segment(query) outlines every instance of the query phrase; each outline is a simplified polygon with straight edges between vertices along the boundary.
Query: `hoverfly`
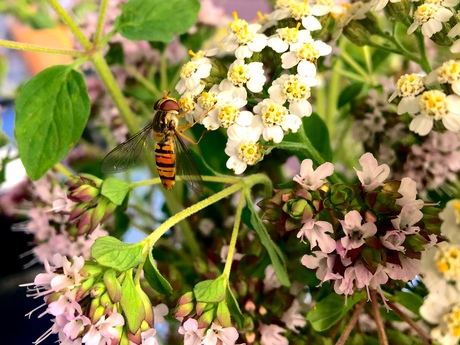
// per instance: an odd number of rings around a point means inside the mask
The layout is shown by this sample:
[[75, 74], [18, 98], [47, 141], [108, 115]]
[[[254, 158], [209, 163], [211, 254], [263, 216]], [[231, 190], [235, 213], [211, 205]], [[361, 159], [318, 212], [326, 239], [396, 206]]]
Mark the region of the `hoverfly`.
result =
[[200, 194], [203, 189], [203, 183], [198, 169], [193, 159], [188, 152], [184, 143], [181, 137], [193, 142], [181, 133], [186, 129], [191, 127], [197, 122], [184, 126], [180, 127], [178, 123], [180, 116], [180, 107], [177, 101], [165, 92], [162, 98], [155, 103], [154, 107], [155, 113], [152, 122], [124, 142], [120, 144], [107, 154], [102, 162], [101, 169], [103, 173], [116, 173], [124, 171], [133, 166], [140, 160], [141, 154], [149, 145], [149, 140], [153, 137], [156, 142], [155, 149], [155, 160], [158, 173], [161, 181], [165, 189], [169, 190], [174, 186], [176, 175], [180, 177], [191, 189]]

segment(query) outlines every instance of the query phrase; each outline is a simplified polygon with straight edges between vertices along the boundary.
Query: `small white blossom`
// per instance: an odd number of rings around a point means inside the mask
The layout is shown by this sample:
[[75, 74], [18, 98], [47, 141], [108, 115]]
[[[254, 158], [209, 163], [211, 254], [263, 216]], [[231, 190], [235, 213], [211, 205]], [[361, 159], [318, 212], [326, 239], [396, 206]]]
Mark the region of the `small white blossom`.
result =
[[288, 50], [291, 44], [300, 42], [305, 43], [311, 41], [311, 36], [309, 30], [299, 30], [299, 25], [294, 28], [287, 27], [281, 28], [276, 29], [276, 33], [268, 38], [268, 46], [278, 53], [282, 53]]
[[312, 107], [308, 99], [311, 95], [311, 88], [317, 84], [317, 79], [312, 77], [304, 77], [297, 75], [283, 74], [272, 83], [268, 90], [271, 99], [280, 104], [284, 104], [286, 101], [289, 102], [289, 111], [299, 117], [310, 116], [312, 112]]
[[204, 84], [201, 83], [201, 79], [207, 78], [210, 74], [212, 66], [210, 59], [205, 56], [206, 52], [201, 51], [195, 54], [189, 52], [193, 55], [192, 59], [182, 66], [180, 73], [181, 80], [177, 84], [175, 88], [180, 95], [187, 91], [195, 95], [200, 93], [204, 88]]
[[220, 87], [221, 91], [230, 91], [235, 97], [246, 98], [246, 91], [239, 91], [245, 87], [252, 92], [257, 93], [261, 92], [266, 80], [264, 73], [263, 64], [260, 62], [253, 62], [246, 64], [242, 59], [236, 59], [229, 67], [227, 78], [222, 81]]
[[253, 110], [256, 115], [254, 120], [255, 122], [255, 126], [261, 126], [263, 139], [267, 141], [272, 140], [276, 143], [280, 143], [283, 139], [286, 132], [290, 130], [295, 133], [300, 127], [302, 123], [299, 117], [290, 113], [283, 105], [277, 103], [270, 99], [265, 99], [256, 105]]
[[418, 6], [414, 13], [414, 21], [407, 30], [407, 34], [411, 34], [421, 25], [422, 34], [426, 37], [430, 37], [434, 34], [442, 30], [443, 24], [451, 18], [453, 14], [450, 10], [444, 7], [434, 3], [425, 3], [419, 6]]
[[246, 99], [238, 98], [227, 98], [221, 102], [212, 109], [202, 123], [209, 130], [215, 130], [221, 127], [227, 128], [236, 123], [241, 126], [248, 126], [252, 123], [253, 114], [249, 111], [245, 110], [241, 110], [247, 103]]
[[434, 70], [427, 76], [425, 80], [426, 84], [431, 84], [436, 83], [443, 84], [447, 83], [451, 85], [453, 91], [458, 95], [460, 95], [460, 62], [455, 60], [449, 60], [444, 62], [441, 66]]
[[228, 159], [226, 164], [227, 168], [234, 170], [234, 173], [238, 175], [244, 172], [248, 165], [252, 166], [262, 159], [263, 156], [262, 149], [258, 141], [260, 137], [261, 133], [260, 129], [251, 126], [243, 127], [235, 124], [229, 128], [227, 132], [229, 138], [224, 152], [231, 158]]
[[427, 135], [431, 130], [435, 121], [441, 120], [446, 129], [453, 132], [458, 132], [460, 129], [460, 97], [456, 95], [447, 95], [443, 92], [438, 90], [430, 90], [424, 92], [419, 96], [417, 97], [418, 101], [413, 108], [408, 110], [409, 114], [416, 115], [412, 120], [409, 127], [410, 130], [422, 136]]
[[424, 76], [420, 74], [405, 74], [401, 76], [398, 80], [396, 85], [396, 89], [393, 93], [388, 100], [390, 102], [397, 97], [401, 97], [400, 101], [397, 108], [397, 113], [400, 115], [405, 113], [414, 106], [417, 102], [416, 96], [425, 90], [424, 81]]
[[268, 39], [265, 35], [257, 32], [261, 29], [261, 24], [249, 24], [244, 19], [239, 19], [235, 11], [234, 14], [234, 21], [229, 24], [229, 34], [223, 41], [225, 51], [235, 51], [235, 55], [237, 59], [250, 58], [253, 54], [253, 52], [260, 52], [267, 44]]
[[297, 65], [297, 72], [300, 76], [313, 77], [316, 75], [316, 69], [317, 61], [320, 56], [324, 56], [330, 54], [332, 50], [332, 47], [321, 41], [312, 39], [308, 42], [304, 43], [299, 42], [291, 45], [289, 52], [281, 54], [282, 66], [285, 69], [289, 69]]
[[303, 27], [310, 31], [313, 31], [321, 29], [321, 24], [317, 18], [313, 15], [324, 15], [323, 8], [321, 7], [311, 6], [307, 0], [302, 2], [292, 2], [289, 8], [291, 17], [298, 21], [302, 23]]

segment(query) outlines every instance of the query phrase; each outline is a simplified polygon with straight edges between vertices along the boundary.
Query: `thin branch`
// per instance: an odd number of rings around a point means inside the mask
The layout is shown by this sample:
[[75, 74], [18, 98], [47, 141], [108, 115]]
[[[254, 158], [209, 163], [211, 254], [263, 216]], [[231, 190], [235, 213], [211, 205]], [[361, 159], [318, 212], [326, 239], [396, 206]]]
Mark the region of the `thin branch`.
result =
[[377, 293], [375, 290], [371, 290], [370, 293], [374, 317], [377, 327], [378, 337], [379, 335], [379, 341], [381, 345], [389, 345], [388, 340], [386, 335], [382, 318], [380, 313], [379, 306], [377, 300]]
[[336, 343], [336, 345], [344, 345], [350, 334], [353, 328], [358, 320], [358, 318], [366, 302], [366, 299], [363, 299], [357, 306], [347, 326], [341, 336]]
[[66, 55], [76, 57], [83, 57], [87, 55], [87, 53], [83, 51], [72, 50], [68, 50], [55, 48], [51, 48], [32, 44], [15, 42], [15, 41], [4, 40], [0, 40], [0, 46], [6, 48], [25, 51], [43, 53], [62, 55]]
[[423, 339], [425, 344], [432, 344], [432, 340], [429, 334], [426, 332], [416, 323], [409, 317], [396, 305], [389, 301], [387, 301], [388, 306], [402, 319], [410, 325]]

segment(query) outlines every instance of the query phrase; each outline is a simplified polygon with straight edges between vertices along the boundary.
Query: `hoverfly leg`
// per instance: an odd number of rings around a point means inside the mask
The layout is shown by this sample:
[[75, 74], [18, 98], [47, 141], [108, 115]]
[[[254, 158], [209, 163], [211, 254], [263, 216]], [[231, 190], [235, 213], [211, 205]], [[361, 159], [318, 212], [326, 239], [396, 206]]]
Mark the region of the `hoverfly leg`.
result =
[[[206, 115], [208, 115], [209, 112], [214, 109], [214, 106], [213, 106], [202, 114], [201, 114], [199, 118], [192, 123], [186, 124], [188, 125], [180, 126], [179, 125], [178, 130], [182, 132], [192, 127], [196, 124], [202, 121]], [[186, 113], [183, 113], [182, 112], [181, 117], [185, 116]]]
[[205, 133], [209, 132], [209, 130], [204, 130], [201, 135], [199, 139], [196, 142], [194, 141], [190, 138], [184, 134], [183, 135], [183, 130], [182, 130], [178, 128], [176, 133], [182, 138], [188, 142], [195, 145], [199, 143], [202, 139], [203, 138]]

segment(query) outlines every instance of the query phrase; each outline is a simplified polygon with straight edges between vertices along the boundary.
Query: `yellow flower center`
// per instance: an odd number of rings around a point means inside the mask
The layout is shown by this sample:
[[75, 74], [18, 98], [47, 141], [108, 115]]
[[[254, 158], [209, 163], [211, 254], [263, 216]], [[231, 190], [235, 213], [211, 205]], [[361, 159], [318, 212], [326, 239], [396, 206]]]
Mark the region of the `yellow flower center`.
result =
[[184, 79], [191, 77], [197, 70], [197, 64], [195, 61], [191, 60], [184, 64], [181, 69], [180, 76], [183, 80]]
[[291, 3], [290, 8], [291, 16], [296, 20], [302, 20], [302, 18], [306, 17], [311, 15], [311, 11], [310, 6], [306, 0], [305, 2], [301, 3]]
[[207, 92], [203, 91], [201, 94], [201, 96], [198, 101], [200, 105], [203, 109], [208, 110], [212, 108], [217, 102], [217, 93], [212, 91], [211, 92]]
[[280, 28], [278, 31], [279, 37], [284, 41], [290, 44], [298, 42], [298, 28]]
[[303, 82], [299, 80], [298, 76], [290, 75], [289, 79], [284, 83], [283, 88], [284, 94], [289, 102], [296, 101], [304, 100], [309, 98], [311, 94], [309, 86]]
[[238, 148], [238, 157], [249, 165], [253, 165], [257, 163], [258, 161], [262, 156], [261, 148], [259, 144], [258, 143], [250, 142], [241, 142]]
[[245, 20], [235, 17], [235, 20], [231, 23], [229, 25], [231, 31], [235, 34], [237, 38], [237, 42], [240, 44], [246, 44], [250, 42], [254, 39], [254, 34], [253, 32], [249, 30], [249, 24]]
[[420, 23], [425, 23], [432, 18], [439, 8], [440, 7], [434, 4], [426, 3], [419, 6], [414, 13], [414, 19]]
[[234, 85], [241, 86], [248, 81], [248, 70], [247, 66], [243, 65], [234, 65], [228, 72], [228, 77], [229, 79]]
[[181, 109], [188, 113], [195, 111], [196, 103], [193, 96], [190, 94], [184, 94], [179, 100], [178, 102]]
[[454, 280], [459, 278], [460, 274], [460, 245], [448, 244], [437, 249], [434, 259], [437, 267], [439, 271], [443, 276], [447, 280]]
[[223, 126], [221, 127], [227, 128], [233, 124], [234, 124], [240, 113], [239, 109], [234, 106], [235, 105], [229, 104], [225, 105], [220, 108], [218, 113], [219, 123]]
[[405, 74], [399, 78], [397, 83], [397, 87], [402, 97], [414, 96], [420, 93], [424, 90], [423, 79], [420, 75], [414, 74]]
[[439, 67], [437, 71], [438, 75], [438, 79], [440, 83], [452, 83], [457, 81], [460, 80], [460, 65], [457, 61], [451, 60], [444, 62], [443, 65]]
[[319, 51], [310, 43], [306, 43], [300, 47], [296, 52], [297, 56], [300, 60], [305, 60], [316, 64], [317, 59], [320, 55]]
[[275, 103], [269, 103], [269, 104], [263, 107], [261, 111], [261, 116], [263, 121], [266, 126], [275, 126], [279, 125], [284, 122], [285, 118], [287, 114], [287, 109], [283, 106], [279, 104]]
[[456, 338], [460, 338], [460, 303], [459, 303], [455, 305], [454, 305], [450, 312], [445, 315], [444, 314], [443, 320], [447, 323], [447, 327], [450, 331], [452, 336]]
[[419, 101], [421, 108], [422, 112], [433, 117], [436, 121], [442, 118], [446, 115], [447, 111], [446, 107], [445, 100], [446, 95], [442, 92], [438, 90], [431, 90], [423, 93]]
[[457, 225], [460, 225], [460, 202], [456, 200], [453, 203], [454, 207], [454, 211], [455, 221]]

